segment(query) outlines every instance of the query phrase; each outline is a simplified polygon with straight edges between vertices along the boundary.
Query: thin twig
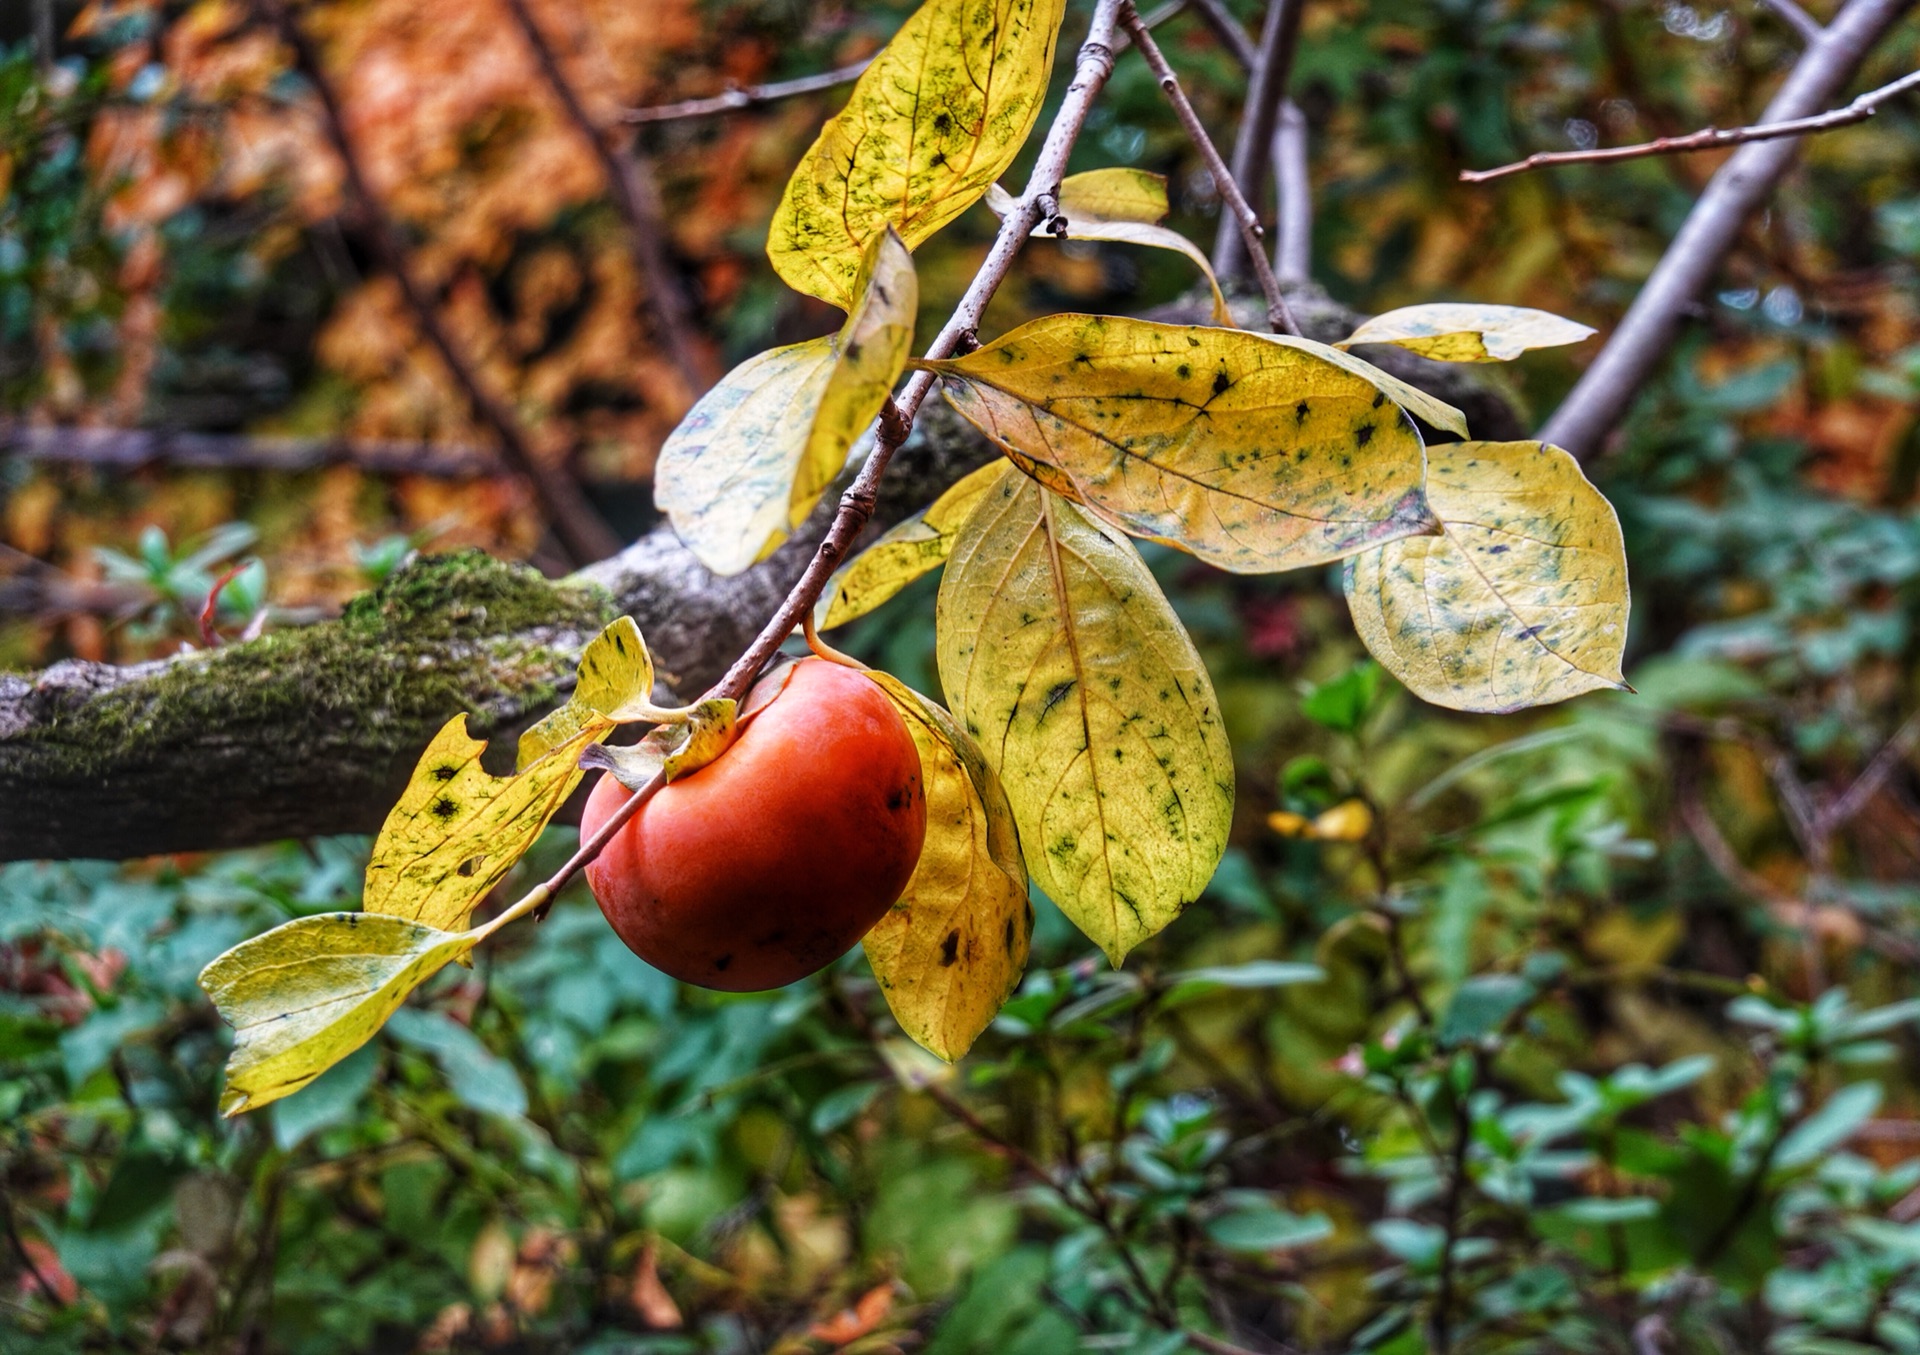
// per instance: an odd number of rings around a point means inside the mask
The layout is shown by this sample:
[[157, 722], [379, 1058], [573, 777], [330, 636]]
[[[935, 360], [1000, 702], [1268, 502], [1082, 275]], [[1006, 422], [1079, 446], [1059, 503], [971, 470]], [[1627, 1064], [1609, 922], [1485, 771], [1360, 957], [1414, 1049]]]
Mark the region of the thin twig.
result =
[[686, 291], [663, 245], [667, 238], [662, 207], [650, 160], [633, 145], [633, 133], [623, 133], [621, 147], [614, 146], [607, 130], [596, 123], [560, 64], [556, 51], [544, 35], [523, 0], [503, 0], [526, 41], [547, 84], [569, 120], [590, 145], [627, 224], [627, 234], [636, 269], [645, 280], [647, 300], [658, 330], [657, 341], [668, 351], [687, 386], [690, 401], [706, 391], [717, 374], [711, 368]]
[[204, 434], [169, 430], [39, 426], [0, 419], [0, 456], [15, 456], [28, 461], [104, 466], [129, 472], [157, 462], [177, 467], [258, 470], [295, 473], [343, 463], [374, 473], [417, 475], [448, 479], [498, 476], [507, 472], [497, 452], [490, 448], [397, 441]]
[[644, 124], [699, 117], [728, 112], [833, 88], [856, 80], [871, 63], [872, 57], [828, 72], [783, 81], [731, 88], [718, 95], [690, 99], [674, 103], [626, 110], [621, 116], [622, 121], [632, 124]]
[[[1251, 64], [1249, 85], [1231, 156], [1231, 180], [1249, 198], [1260, 197], [1279, 108], [1289, 84], [1304, 0], [1270, 0], [1262, 31], [1257, 59]], [[1214, 271], [1221, 277], [1239, 276], [1261, 247], [1238, 236], [1229, 221], [1223, 218], [1218, 229], [1213, 252]]]
[[1792, 27], [1805, 44], [1817, 41], [1823, 30], [1822, 25], [1794, 0], [1763, 0], [1764, 5]]
[[1241, 191], [1240, 185], [1225, 165], [1169, 64], [1129, 0], [1121, 5], [1121, 20], [1172, 104], [1181, 123], [1206, 162], [1219, 187], [1225, 209], [1237, 220], [1266, 301], [1268, 320], [1274, 331], [1299, 336], [1300, 331], [1267, 258], [1258, 217]]
[[[1793, 138], [1743, 145], [1722, 164], [1608, 342], [1538, 436], [1581, 458], [1592, 455], [1605, 433], [1617, 423], [1677, 338], [1682, 322], [1741, 234], [1746, 222], [1792, 164], [1799, 144]], [[1777, 123], [1809, 116], [1832, 104], [1875, 45], [1912, 7], [1916, 0], [1849, 0], [1804, 52], [1761, 117], [1761, 123]]]
[[53, 0], [33, 0], [33, 25], [36, 65], [43, 78], [52, 73], [55, 64], [56, 48], [56, 24]]
[[1819, 825], [1824, 833], [1831, 834], [1848, 823], [1864, 809], [1920, 739], [1920, 711], [1915, 711], [1900, 727], [1848, 788], [1823, 809], [1819, 816]]
[[342, 164], [350, 197], [360, 209], [367, 238], [383, 267], [393, 274], [418, 325], [460, 387], [476, 417], [492, 429], [508, 462], [527, 478], [560, 543], [578, 563], [587, 563], [615, 553], [621, 544], [566, 472], [546, 464], [534, 451], [512, 410], [482, 386], [478, 373], [455, 344], [424, 284], [415, 274], [396, 227], [367, 178], [347, 130], [338, 92], [325, 72], [319, 50], [281, 0], [255, 0], [295, 56], [296, 65], [314, 90], [320, 106], [322, 127]]
[[1252, 71], [1259, 62], [1259, 52], [1252, 39], [1241, 24], [1227, 9], [1222, 0], [1192, 0], [1197, 14], [1245, 70]]
[[1525, 159], [1488, 170], [1462, 170], [1459, 177], [1463, 182], [1480, 183], [1543, 167], [1579, 163], [1605, 163], [1660, 155], [1711, 149], [1815, 133], [1855, 124], [1874, 117], [1879, 105], [1911, 89], [1920, 88], [1920, 70], [1860, 96], [1844, 107], [1814, 116], [1726, 129], [1709, 127], [1693, 133], [1621, 147], [1535, 153]]

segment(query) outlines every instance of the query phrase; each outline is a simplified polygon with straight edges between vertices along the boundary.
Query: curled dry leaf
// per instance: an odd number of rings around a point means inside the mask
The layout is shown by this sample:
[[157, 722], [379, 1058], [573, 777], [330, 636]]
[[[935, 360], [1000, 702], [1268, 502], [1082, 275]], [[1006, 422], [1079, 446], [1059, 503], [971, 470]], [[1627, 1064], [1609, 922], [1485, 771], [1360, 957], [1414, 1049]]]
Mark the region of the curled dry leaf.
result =
[[579, 755], [581, 769], [607, 771], [630, 790], [640, 790], [663, 771], [669, 783], [704, 767], [718, 758], [735, 740], [743, 723], [737, 716], [737, 705], [731, 698], [711, 698], [698, 703], [687, 718], [653, 729], [635, 745], [615, 747], [598, 743], [588, 747]]
[[699, 401], [663, 445], [655, 474], [655, 500], [685, 544], [714, 573], [737, 574], [769, 554], [803, 522], [844, 467], [854, 443], [881, 411], [909, 356], [919, 292], [911, 257], [898, 235], [883, 225], [856, 261], [854, 303], [839, 334], [764, 352], [735, 368]]
[[[1031, 234], [1042, 239], [1058, 237], [1057, 222], [1064, 222], [1064, 238], [1138, 244], [1183, 253], [1200, 268], [1212, 292], [1214, 323], [1231, 328], [1235, 323], [1207, 256], [1194, 242], [1178, 232], [1157, 224], [1169, 213], [1165, 176], [1142, 170], [1115, 167], [1072, 174], [1063, 180], [1058, 193], [1059, 221], [1043, 221]], [[1015, 207], [1015, 200], [996, 184], [988, 192], [986, 202], [1002, 218]]]
[[816, 609], [819, 627], [826, 630], [846, 623], [882, 605], [915, 579], [945, 563], [957, 533], [986, 493], [1003, 475], [1018, 473], [999, 457], [954, 483], [928, 508], [899, 523], [831, 576]]
[[1118, 964], [1127, 952], [1171, 922], [1204, 889], [1225, 849], [1233, 802], [1232, 758], [1210, 680], [1186, 633], [1131, 542], [1025, 476], [1013, 476], [995, 485], [960, 534], [942, 582], [937, 613], [938, 669], [957, 716], [1003, 782], [1030, 873], [1069, 917]]
[[1438, 303], [1405, 307], [1371, 318], [1338, 346], [1343, 348], [1362, 343], [1390, 343], [1436, 361], [1463, 363], [1510, 361], [1528, 350], [1577, 343], [1597, 332], [1593, 328], [1538, 309], [1463, 303]]
[[1018, 835], [1006, 795], [977, 744], [946, 711], [883, 672], [870, 675], [897, 707], [919, 749], [927, 809], [926, 834], [918, 864], [903, 894], [863, 940], [866, 956], [901, 1028], [923, 1048], [950, 1062], [964, 1054], [1018, 985], [1028, 957], [1033, 921]]
[[299, 1090], [369, 1039], [417, 986], [473, 946], [478, 934], [446, 931], [397, 917], [357, 913], [331, 913], [293, 920], [228, 951], [203, 969], [198, 981], [235, 1032], [235, 1045], [228, 1061], [220, 1111], [229, 1116], [258, 1108]]
[[1058, 315], [1030, 323], [962, 358], [929, 363], [944, 379], [949, 402], [1041, 481], [1129, 533], [1178, 546], [1215, 565], [1238, 572], [1268, 572], [1326, 562], [1436, 526], [1421, 491], [1425, 465], [1422, 441], [1412, 422], [1374, 380], [1318, 353], [1239, 331], [1081, 315]]
[[1441, 536], [1396, 542], [1348, 562], [1345, 588], [1356, 628], [1371, 653], [1415, 694], [1435, 704], [1469, 711], [1502, 712], [1562, 700], [1594, 689], [1626, 687], [1621, 670], [1629, 607], [1625, 548], [1614, 510], [1564, 450], [1537, 442], [1447, 444], [1431, 450], [1429, 497], [1444, 526]]
[[843, 110], [829, 121], [790, 179], [770, 227], [768, 253], [776, 272], [795, 289], [846, 309], [852, 305], [860, 259], [872, 238], [891, 224], [911, 249], [963, 213], [1012, 162], [1035, 122], [1044, 99], [1065, 0], [927, 0], [866, 69]]

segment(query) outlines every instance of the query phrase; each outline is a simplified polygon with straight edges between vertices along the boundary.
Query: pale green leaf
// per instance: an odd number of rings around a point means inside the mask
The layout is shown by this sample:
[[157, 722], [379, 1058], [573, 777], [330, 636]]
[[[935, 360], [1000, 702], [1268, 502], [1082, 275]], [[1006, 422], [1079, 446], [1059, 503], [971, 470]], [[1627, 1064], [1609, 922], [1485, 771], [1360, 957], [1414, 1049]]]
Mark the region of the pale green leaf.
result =
[[1362, 343], [1389, 343], [1436, 361], [1467, 363], [1510, 361], [1528, 350], [1577, 343], [1594, 334], [1595, 329], [1542, 310], [1518, 307], [1464, 303], [1438, 303], [1405, 307], [1371, 318], [1338, 345], [1343, 348]]
[[444, 931], [400, 918], [362, 913], [330, 913], [293, 920], [228, 951], [203, 969], [198, 982], [236, 1033], [220, 1109], [227, 1116], [254, 1109], [299, 1090], [368, 1040], [416, 987], [475, 944], [473, 934]]
[[768, 252], [777, 273], [795, 289], [844, 308], [851, 306], [858, 263], [870, 240], [890, 223], [912, 249], [964, 212], [1011, 163], [1040, 113], [1064, 9], [1064, 0], [926, 0], [857, 81], [847, 106], [829, 122], [792, 175], [770, 227]]
[[1030, 873], [1057, 905], [1115, 961], [1173, 920], [1205, 887], [1224, 851], [1233, 808], [1233, 763], [1211, 683], [1190, 640], [1131, 543], [1026, 477], [1014, 476], [995, 485], [960, 534], [942, 582], [937, 616], [938, 669], [957, 716], [1003, 782]]
[[829, 580], [815, 613], [820, 629], [831, 629], [864, 615], [893, 597], [911, 581], [944, 564], [957, 533], [991, 486], [1006, 474], [1018, 473], [999, 457], [959, 480], [922, 512], [903, 520], [837, 571]]
[[1372, 654], [1415, 694], [1435, 704], [1471, 711], [1500, 712], [1566, 699], [1593, 689], [1626, 687], [1621, 669], [1629, 606], [1624, 544], [1614, 511], [1565, 451], [1537, 442], [1467, 443], [1438, 445], [1430, 450], [1428, 497], [1444, 526], [1441, 536], [1395, 542], [1349, 561], [1345, 586], [1356, 629]]
[[866, 956], [899, 1025], [921, 1046], [949, 1062], [963, 1055], [1017, 987], [1027, 960], [1033, 920], [1017, 831], [1005, 793], [980, 749], [948, 712], [885, 673], [869, 673], [898, 708], [919, 750], [926, 801], [926, 835], [917, 866], [902, 895], [863, 940]]
[[1035, 321], [962, 358], [927, 364], [942, 375], [950, 403], [1038, 478], [1129, 533], [1178, 546], [1215, 565], [1239, 572], [1266, 572], [1322, 563], [1435, 527], [1421, 490], [1425, 461], [1422, 441], [1411, 420], [1370, 380], [1323, 356], [1241, 331], [1069, 314]]

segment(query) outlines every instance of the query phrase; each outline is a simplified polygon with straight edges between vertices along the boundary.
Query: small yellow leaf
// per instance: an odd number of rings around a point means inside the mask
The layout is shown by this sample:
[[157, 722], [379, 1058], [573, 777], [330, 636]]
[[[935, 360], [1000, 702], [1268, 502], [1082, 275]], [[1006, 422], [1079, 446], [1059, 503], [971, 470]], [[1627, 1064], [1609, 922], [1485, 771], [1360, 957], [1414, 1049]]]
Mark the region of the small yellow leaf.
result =
[[850, 450], [880, 412], [909, 358], [918, 303], [918, 283], [911, 255], [893, 228], [888, 226], [873, 237], [862, 258], [854, 286], [855, 303], [837, 339], [837, 354], [790, 493], [788, 527], [798, 528], [846, 464]]
[[1372, 829], [1374, 818], [1371, 810], [1364, 800], [1350, 799], [1321, 813], [1312, 821], [1310, 836], [1318, 840], [1351, 842], [1363, 840]]
[[854, 304], [839, 334], [762, 353], [736, 368], [701, 399], [663, 445], [655, 472], [655, 500], [687, 547], [715, 574], [737, 574], [772, 552], [809, 514], [846, 464], [853, 444], [881, 411], [909, 356], [918, 301], [917, 279], [910, 254], [890, 227], [877, 232], [858, 261]]
[[668, 783], [710, 764], [730, 747], [744, 722], [737, 717], [737, 704], [730, 698], [710, 698], [694, 707], [691, 717], [653, 729], [635, 745], [623, 746], [594, 745], [583, 750], [578, 761], [584, 770], [605, 770], [630, 790], [639, 790], [664, 771]]
[[1293, 837], [1308, 837], [1312, 835], [1312, 821], [1303, 815], [1289, 811], [1274, 811], [1268, 815], [1267, 820], [1269, 827], [1282, 836]]
[[231, 949], [204, 968], [198, 980], [236, 1034], [220, 1108], [228, 1116], [260, 1107], [297, 1091], [368, 1040], [416, 987], [475, 944], [473, 935], [446, 931], [394, 917], [353, 913], [332, 913], [296, 919]]
[[494, 777], [479, 765], [485, 742], [468, 736], [464, 713], [449, 720], [422, 755], [410, 781], [381, 829], [366, 874], [363, 904], [366, 913], [388, 915], [451, 931], [465, 928], [473, 908], [529, 848], [581, 777], [576, 762], [581, 750], [613, 726], [605, 717], [587, 725], [514, 777]]
[[839, 626], [877, 608], [914, 580], [945, 562], [957, 533], [991, 486], [1006, 474], [1016, 473], [1003, 458], [998, 458], [957, 481], [924, 511], [902, 521], [832, 575], [815, 610], [821, 630]]
[[1422, 441], [1412, 422], [1376, 384], [1343, 362], [1242, 331], [1070, 314], [1035, 321], [962, 358], [926, 364], [942, 375], [950, 403], [1041, 480], [1127, 532], [1178, 546], [1215, 565], [1239, 572], [1266, 572], [1322, 563], [1435, 527], [1421, 489], [1425, 464]]
[[1224, 851], [1232, 813], [1234, 770], [1213, 687], [1187, 634], [1131, 542], [1024, 476], [1010, 476], [994, 485], [959, 535], [943, 579], [936, 613], [939, 673], [956, 715], [1002, 780], [1030, 874], [1069, 917], [1118, 964], [1128, 951], [1172, 921], [1204, 889]]
[[895, 704], [919, 748], [927, 808], [926, 835], [919, 862], [902, 896], [864, 938], [865, 953], [898, 1023], [920, 1046], [949, 1061], [962, 1057], [1017, 987], [1027, 961], [1033, 921], [1018, 836], [1004, 791], [979, 748], [948, 712], [885, 673], [869, 674]]
[[[1065, 223], [1064, 238], [1138, 244], [1183, 253], [1200, 268], [1212, 292], [1214, 322], [1224, 327], [1236, 326], [1205, 252], [1181, 233], [1157, 224], [1169, 211], [1164, 177], [1146, 171], [1111, 167], [1072, 175], [1062, 181], [1058, 196], [1059, 216]], [[1017, 201], [996, 185], [987, 194], [988, 207], [1004, 218]], [[1044, 221], [1031, 232], [1037, 238], [1058, 238], [1053, 222]]]
[[575, 687], [570, 700], [524, 733], [518, 743], [517, 766], [523, 770], [556, 747], [569, 743], [591, 725], [607, 726], [650, 719], [654, 712], [650, 701], [655, 674], [650, 654], [633, 618], [622, 616], [609, 625], [585, 648], [577, 665]]
[[1343, 348], [1362, 343], [1391, 343], [1430, 359], [1447, 362], [1478, 363], [1511, 360], [1532, 349], [1577, 343], [1597, 332], [1592, 328], [1539, 309], [1462, 303], [1437, 303], [1401, 308], [1369, 319], [1338, 346]]
[[1064, 9], [1064, 0], [926, 0], [857, 81], [847, 106], [827, 124], [790, 179], [770, 227], [768, 253], [777, 273], [795, 289], [844, 308], [851, 307], [860, 259], [870, 240], [890, 223], [912, 249], [964, 212], [1011, 163], [1040, 113]]
[[1418, 387], [1337, 347], [1286, 334], [1256, 333], [1253, 337], [1312, 355], [1361, 377], [1401, 407], [1435, 428], [1453, 433], [1462, 438], [1470, 436], [1464, 413]]
[[1592, 689], [1626, 687], [1620, 670], [1630, 608], [1622, 534], [1611, 506], [1564, 450], [1530, 442], [1445, 444], [1430, 452], [1429, 499], [1442, 520], [1443, 536], [1391, 543], [1348, 562], [1345, 587], [1356, 628], [1371, 653], [1416, 695], [1435, 704], [1470, 711], [1501, 712], [1563, 700]]

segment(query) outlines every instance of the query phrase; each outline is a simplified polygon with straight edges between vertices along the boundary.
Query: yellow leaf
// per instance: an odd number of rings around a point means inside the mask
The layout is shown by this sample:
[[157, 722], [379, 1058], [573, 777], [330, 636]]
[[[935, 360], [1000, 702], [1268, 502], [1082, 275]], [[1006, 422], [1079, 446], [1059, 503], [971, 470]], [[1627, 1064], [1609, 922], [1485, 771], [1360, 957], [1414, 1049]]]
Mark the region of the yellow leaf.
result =
[[890, 223], [912, 249], [964, 212], [1011, 163], [1038, 117], [1049, 77], [1065, 0], [927, 0], [862, 74], [846, 107], [827, 124], [792, 176], [770, 226], [768, 252], [777, 273], [795, 289], [844, 308], [851, 306], [858, 263], [870, 240]]
[[[1230, 328], [1236, 326], [1205, 252], [1181, 233], [1157, 224], [1169, 211], [1164, 177], [1141, 170], [1110, 168], [1071, 175], [1062, 181], [1058, 196], [1059, 214], [1066, 224], [1064, 238], [1138, 244], [1183, 253], [1200, 268], [1212, 292], [1214, 323]], [[996, 185], [986, 194], [989, 207], [1003, 218], [1015, 205], [1015, 200]], [[1031, 233], [1038, 238], [1057, 238], [1052, 222], [1043, 222]]]
[[579, 762], [582, 769], [607, 771], [630, 790], [639, 790], [663, 771], [669, 783], [711, 763], [730, 747], [743, 723], [736, 718], [737, 705], [731, 698], [712, 698], [694, 707], [690, 718], [653, 729], [636, 744], [625, 746], [592, 745], [580, 753]]
[[1005, 793], [979, 748], [948, 712], [883, 672], [869, 673], [899, 710], [919, 748], [927, 808], [926, 837], [916, 869], [901, 897], [864, 938], [865, 953], [900, 1027], [921, 1046], [949, 1062], [964, 1055], [1017, 986], [1028, 958], [1032, 916], [1018, 836]]
[[1451, 432], [1462, 438], [1470, 436], [1464, 413], [1425, 391], [1339, 348], [1298, 337], [1283, 334], [1257, 333], [1253, 337], [1315, 356], [1367, 380], [1392, 401], [1435, 428]]
[[737, 367], [699, 401], [663, 445], [655, 473], [655, 500], [687, 547], [715, 574], [737, 574], [772, 552], [807, 517], [846, 464], [852, 446], [880, 412], [909, 355], [919, 294], [911, 256], [892, 229], [881, 229], [859, 259], [854, 304], [839, 334], [762, 353]]
[[1430, 452], [1429, 498], [1444, 525], [1442, 536], [1397, 542], [1348, 562], [1346, 591], [1356, 628], [1372, 654], [1419, 697], [1439, 705], [1470, 711], [1500, 712], [1562, 700], [1596, 688], [1625, 688], [1621, 667], [1629, 604], [1623, 539], [1614, 511], [1564, 450], [1530, 442], [1442, 444]]
[[927, 509], [899, 523], [831, 576], [815, 612], [821, 629], [837, 627], [879, 607], [915, 579], [944, 563], [957, 533], [991, 486], [1006, 474], [1018, 473], [1003, 459], [997, 458], [953, 484]]
[[527, 850], [580, 779], [579, 752], [613, 726], [609, 719], [591, 723], [514, 777], [494, 777], [479, 765], [485, 742], [468, 736], [464, 713], [449, 720], [422, 755], [410, 781], [381, 829], [366, 874], [363, 907], [367, 913], [389, 915], [448, 930], [465, 928], [473, 908]]
[[650, 654], [633, 618], [622, 616], [613, 622], [581, 652], [574, 691], [568, 702], [522, 734], [518, 744], [517, 766], [523, 770], [558, 746], [568, 743], [588, 727], [598, 724], [602, 728], [649, 719], [655, 713], [650, 699], [655, 676]]
[[1233, 765], [1212, 685], [1192, 644], [1131, 542], [1025, 477], [1012, 476], [995, 485], [959, 535], [942, 584], [936, 616], [940, 676], [958, 717], [1000, 777], [1014, 815], [1028, 870], [1068, 916], [1115, 962], [1173, 920], [1204, 888], [1224, 851], [1233, 805]]
[[1391, 343], [1430, 359], [1447, 362], [1478, 363], [1513, 360], [1529, 349], [1575, 344], [1597, 332], [1592, 328], [1539, 309], [1452, 302], [1403, 307], [1369, 319], [1338, 346], [1345, 348], [1358, 343]]
[[448, 932], [396, 917], [351, 913], [332, 913], [296, 919], [227, 951], [204, 969], [198, 980], [236, 1034], [220, 1108], [228, 1116], [260, 1107], [297, 1091], [368, 1040], [417, 986], [475, 944], [474, 934]]
[[1312, 833], [1312, 821], [1300, 814], [1289, 811], [1274, 811], [1268, 815], [1267, 820], [1269, 827], [1282, 836], [1293, 837], [1310, 837]]
[[1320, 355], [1236, 330], [1080, 315], [1057, 315], [1030, 323], [962, 358], [927, 364], [942, 375], [952, 404], [1025, 467], [1042, 467], [1041, 480], [1127, 532], [1178, 546], [1215, 565], [1238, 572], [1266, 572], [1327, 562], [1397, 538], [1434, 529], [1421, 489], [1425, 463], [1421, 439], [1412, 422], [1372, 381]]
[[1372, 811], [1363, 800], [1350, 799], [1321, 813], [1312, 821], [1310, 836], [1318, 840], [1351, 842], [1363, 840], [1371, 830], [1374, 821]]

